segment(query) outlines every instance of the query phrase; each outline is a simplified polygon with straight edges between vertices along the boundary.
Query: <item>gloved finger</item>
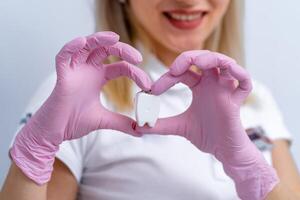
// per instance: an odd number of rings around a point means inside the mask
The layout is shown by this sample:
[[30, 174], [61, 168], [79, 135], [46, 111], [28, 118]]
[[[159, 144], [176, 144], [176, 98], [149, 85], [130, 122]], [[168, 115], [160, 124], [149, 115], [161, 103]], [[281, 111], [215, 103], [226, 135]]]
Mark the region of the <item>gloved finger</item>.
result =
[[222, 68], [224, 69], [220, 69], [220, 74], [219, 72], [220, 77], [224, 78], [225, 79], [233, 79], [233, 78], [228, 69], [226, 68]]
[[244, 68], [240, 66], [232, 59], [222, 54], [216, 53], [215, 53], [218, 59], [218, 62], [221, 69], [227, 69], [231, 76], [237, 80], [238, 80], [238, 85], [233, 95], [238, 99], [242, 99], [246, 98], [251, 91], [252, 89], [252, 85], [251, 78], [249, 74]]
[[232, 91], [233, 90], [235, 90], [237, 83], [236, 85], [237, 81], [237, 80], [233, 78], [233, 77], [230, 73], [228, 69], [229, 68], [222, 68], [224, 69], [220, 69], [219, 77], [218, 79], [219, 83], [220, 83], [224, 86], [228, 88]]
[[222, 70], [223, 69], [228, 69], [228, 71], [232, 77], [239, 81], [238, 86], [234, 93], [235, 99], [243, 99], [248, 95], [252, 88], [251, 80], [249, 75], [246, 70], [241, 67], [232, 59], [222, 54], [213, 52], [205, 51], [188, 51], [183, 53], [178, 57], [176, 59], [172, 65], [170, 70], [171, 74], [177, 76], [187, 71], [192, 64], [203, 70], [203, 76], [207, 75], [211, 75], [214, 73], [213, 68], [217, 67]]
[[72, 58], [72, 65], [73, 65], [80, 62], [85, 62], [90, 54], [97, 48], [101, 47], [110, 46], [116, 44], [119, 40], [119, 35], [113, 32], [107, 31], [103, 31], [105, 32], [98, 32], [86, 37], [86, 44], [82, 50], [81, 48], [81, 51], [75, 54]]
[[129, 78], [135, 82], [143, 91], [149, 91], [151, 88], [152, 82], [149, 76], [141, 69], [132, 64], [129, 63], [125, 61], [120, 61], [120, 62], [109, 64], [104, 67], [105, 82], [109, 81], [109, 80], [117, 78], [121, 76], [125, 76]]
[[220, 70], [218, 69], [219, 65], [218, 59], [217, 55], [213, 52], [208, 51], [196, 50], [194, 51], [189, 51], [185, 52], [178, 56], [172, 65], [170, 71], [172, 75], [177, 76], [183, 73], [189, 69], [191, 65], [194, 65], [201, 70], [203, 77], [210, 76], [214, 77], [216, 80], [219, 76]]
[[56, 56], [55, 61], [56, 59], [56, 67], [58, 68], [62, 67], [69, 66], [71, 58], [74, 54], [80, 51], [86, 44], [86, 40], [84, 37], [80, 37], [75, 39], [74, 39], [63, 46], [63, 47]]
[[198, 84], [201, 79], [201, 75], [198, 74], [190, 70], [186, 71], [186, 72], [179, 76], [174, 76], [169, 72], [166, 73], [162, 76], [152, 85], [150, 93], [154, 95], [159, 95], [163, 93], [167, 90], [172, 87], [176, 84], [180, 82], [186, 85], [190, 88], [194, 87], [197, 83]]
[[142, 127], [136, 126], [135, 130], [140, 133], [143, 134], [151, 134], [170, 135], [174, 135], [185, 136], [187, 131], [186, 114], [186, 112], [185, 112], [175, 116], [164, 118], [162, 118], [158, 119], [154, 127], [150, 127], [146, 125]]
[[87, 63], [97, 66], [103, 62], [107, 57], [112, 55], [115, 56], [119, 57], [121, 59], [133, 64], [138, 64], [143, 61], [142, 60], [142, 56], [138, 50], [127, 44], [120, 42], [118, 42], [110, 46], [96, 48], [89, 56], [87, 59]]
[[[192, 65], [196, 65], [198, 67], [202, 69], [203, 69], [211, 68], [206, 66], [212, 66], [210, 65], [216, 66], [212, 62], [211, 56], [208, 56], [212, 53], [210, 51], [204, 50], [193, 50], [191, 51], [187, 51], [180, 54], [175, 60], [172, 64], [170, 68], [170, 72], [172, 75], [177, 76], [182, 74], [188, 70]], [[200, 61], [195, 59], [201, 55], [203, 55], [201, 61], [202, 62], [198, 62]]]
[[216, 81], [219, 76], [219, 72], [220, 73], [218, 68], [216, 67], [212, 67], [214, 68], [205, 69], [207, 70], [202, 69], [202, 76], [205, 77], [209, 76], [215, 78]]
[[108, 51], [108, 54], [111, 55], [117, 56], [122, 59], [128, 62], [133, 64], [137, 64], [141, 63], [143, 59], [142, 56], [138, 50], [131, 46], [125, 43], [119, 42], [111, 46], [107, 47]]
[[120, 131], [138, 137], [142, 135], [141, 133], [134, 129], [136, 125], [136, 122], [132, 119], [126, 116], [116, 113], [110, 111], [103, 107], [101, 114], [100, 112], [101, 119], [101, 123], [100, 124], [99, 122], [98, 129], [110, 129]]
[[87, 36], [87, 43], [86, 47], [88, 50], [92, 50], [100, 46], [109, 46], [113, 45], [119, 41], [119, 35], [113, 32], [109, 31], [104, 31], [102, 32], [98, 32], [89, 36]]
[[233, 94], [236, 99], [240, 99], [242, 101], [248, 96], [252, 89], [252, 85], [251, 78], [247, 71], [240, 66], [236, 64], [235, 64], [230, 67], [230, 72], [238, 81], [238, 86]]

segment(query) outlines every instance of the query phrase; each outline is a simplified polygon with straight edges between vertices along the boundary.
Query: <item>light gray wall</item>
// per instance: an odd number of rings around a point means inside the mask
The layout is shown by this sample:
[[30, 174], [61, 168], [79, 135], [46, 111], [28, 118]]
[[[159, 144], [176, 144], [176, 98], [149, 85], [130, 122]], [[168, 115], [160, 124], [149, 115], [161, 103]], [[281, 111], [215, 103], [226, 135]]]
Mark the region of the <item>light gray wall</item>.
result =
[[264, 82], [271, 90], [284, 116], [284, 120], [294, 139], [292, 147], [292, 151], [298, 165], [300, 168], [300, 120], [299, 116], [300, 108], [299, 104], [300, 100], [300, 81], [298, 73], [300, 73], [300, 65], [299, 61], [300, 57], [300, 17], [299, 13], [300, 1], [286, 0], [288, 1], [274, 0], [267, 0], [263, 1], [257, 0], [249, 0], [245, 2], [247, 6], [246, 15], [246, 34], [247, 64], [252, 76]]
[[[26, 1], [14, 0], [0, 0], [0, 113], [0, 186], [1, 186], [9, 165], [7, 154], [7, 149], [19, 121], [20, 116], [29, 100], [38, 86], [43, 80], [54, 68], [54, 58], [57, 52], [64, 43], [77, 36], [91, 34], [94, 26], [91, 0], [66, 0], [62, 1], [56, 0], [46, 1], [30, 0]], [[300, 151], [300, 125], [298, 119], [300, 96], [300, 81], [296, 79], [300, 71], [298, 61], [300, 57], [300, 27], [300, 15], [297, 14], [300, 1], [285, 1], [284, 6], [281, 0], [248, 0], [247, 5], [247, 18], [246, 22], [247, 38], [247, 65], [253, 76], [267, 84], [273, 92], [285, 118], [286, 123], [295, 138], [292, 150], [300, 167], [300, 157], [295, 153]]]
[[77, 36], [91, 34], [94, 29], [94, 25], [91, 2], [90, 0], [51, 0], [46, 1], [34, 0], [20, 1], [22, 0], [0, 0], [0, 185], [1, 187], [10, 162], [7, 156], [8, 146], [15, 131], [25, 107], [39, 85], [54, 68], [54, 57], [61, 47], [68, 41]]

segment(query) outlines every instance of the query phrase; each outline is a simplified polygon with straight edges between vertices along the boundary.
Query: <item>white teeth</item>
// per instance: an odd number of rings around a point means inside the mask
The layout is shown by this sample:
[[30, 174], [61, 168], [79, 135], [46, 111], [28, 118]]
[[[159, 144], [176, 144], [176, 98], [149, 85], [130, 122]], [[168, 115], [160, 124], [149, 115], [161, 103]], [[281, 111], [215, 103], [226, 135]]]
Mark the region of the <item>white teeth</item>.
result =
[[183, 14], [169, 13], [169, 16], [174, 19], [184, 21], [191, 21], [196, 19], [202, 16], [201, 15], [200, 13], [196, 14], [192, 14], [186, 15], [188, 14]]

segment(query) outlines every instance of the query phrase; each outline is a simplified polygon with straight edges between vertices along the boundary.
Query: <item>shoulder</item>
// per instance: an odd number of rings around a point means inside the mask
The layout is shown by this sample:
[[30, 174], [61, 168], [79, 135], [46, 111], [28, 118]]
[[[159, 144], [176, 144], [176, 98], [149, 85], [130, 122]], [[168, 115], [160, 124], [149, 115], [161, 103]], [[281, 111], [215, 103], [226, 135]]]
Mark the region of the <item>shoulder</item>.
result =
[[252, 82], [253, 88], [246, 102], [249, 102], [245, 104], [246, 107], [250, 107], [257, 110], [258, 111], [263, 111], [267, 109], [273, 109], [278, 110], [278, 106], [270, 88], [267, 85], [260, 81], [255, 79], [252, 79]]
[[253, 91], [258, 92], [262, 92], [269, 91], [269, 88], [262, 82], [256, 79], [252, 79], [253, 87]]
[[253, 87], [253, 93], [258, 96], [261, 96], [268, 95], [272, 96], [272, 94], [271, 90], [267, 85], [260, 81], [256, 79], [252, 79]]
[[263, 101], [264, 98], [265, 100], [265, 97], [269, 98], [273, 98], [272, 92], [271, 91], [268, 87], [267, 85], [266, 85], [262, 82], [258, 80], [254, 79], [252, 79], [253, 88], [252, 92], [252, 96], [253, 95], [257, 98], [259, 98], [256, 100]]
[[264, 131], [266, 135], [272, 139], [286, 139], [291, 140], [291, 135], [286, 125], [280, 108], [277, 102], [272, 93], [270, 88], [260, 81], [256, 80], [252, 80], [253, 85], [253, 89], [250, 95], [249, 94], [250, 101], [248, 104], [246, 103], [241, 113], [244, 121], [245, 125], [252, 127], [256, 127], [257, 126], [261, 127]]

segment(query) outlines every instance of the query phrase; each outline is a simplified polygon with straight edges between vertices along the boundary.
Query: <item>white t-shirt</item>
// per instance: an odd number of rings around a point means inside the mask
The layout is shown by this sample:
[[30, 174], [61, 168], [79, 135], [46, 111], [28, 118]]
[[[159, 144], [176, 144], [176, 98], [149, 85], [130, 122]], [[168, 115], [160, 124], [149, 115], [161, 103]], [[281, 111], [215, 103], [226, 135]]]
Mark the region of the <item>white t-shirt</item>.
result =
[[[114, 200], [151, 200], [155, 199], [166, 200], [197, 200], [201, 199], [210, 200], [223, 200], [238, 199], [233, 182], [224, 172], [221, 164], [213, 156], [200, 151], [184, 138], [177, 136], [145, 135], [139, 138], [113, 130], [98, 130], [82, 138], [70, 141], [66, 141], [61, 144], [57, 156], [69, 168], [76, 178], [79, 184], [78, 199], [91, 200], [97, 199]], [[243, 105], [241, 109], [241, 118], [245, 129], [253, 127], [261, 127], [270, 139], [281, 138], [291, 140], [291, 136], [285, 126], [280, 112], [270, 92], [263, 84], [253, 80], [253, 94], [256, 99], [255, 103]], [[184, 84], [178, 84], [169, 90], [161, 96], [161, 107], [160, 116], [164, 117], [181, 113], [189, 106], [192, 96], [191, 92]], [[54, 87], [56, 79], [54, 72], [44, 83], [37, 92], [26, 111], [27, 118], [39, 108], [49, 95]], [[160, 76], [168, 70], [155, 57], [148, 57], [144, 69], [153, 80], [157, 80]], [[271, 163], [270, 151], [263, 152], [266, 159]], [[102, 101], [108, 108], [114, 109], [102, 96]], [[140, 89], [135, 86], [132, 91], [134, 95]], [[134, 118], [134, 113], [125, 113]]]

